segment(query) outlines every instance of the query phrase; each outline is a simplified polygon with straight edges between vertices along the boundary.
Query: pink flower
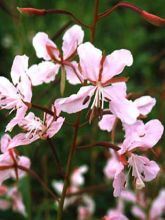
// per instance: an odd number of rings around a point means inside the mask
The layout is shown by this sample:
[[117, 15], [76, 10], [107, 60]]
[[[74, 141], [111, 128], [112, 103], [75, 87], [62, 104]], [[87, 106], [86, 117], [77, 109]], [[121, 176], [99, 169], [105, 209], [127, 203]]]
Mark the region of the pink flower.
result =
[[10, 198], [12, 202], [11, 203], [13, 211], [17, 212], [25, 216], [27, 215], [25, 208], [25, 205], [24, 205], [21, 193], [19, 192], [17, 187], [13, 187], [11, 188], [10, 188], [7, 194], [9, 198]]
[[12, 119], [8, 125], [7, 124], [6, 130], [12, 130], [13, 127], [17, 124], [17, 120], [21, 120], [24, 116], [28, 108], [25, 102], [31, 102], [32, 93], [31, 86], [31, 82], [26, 74], [28, 69], [28, 57], [24, 55], [22, 56], [16, 56], [13, 62], [12, 68], [11, 71], [11, 76], [13, 84], [7, 79], [6, 78], [1, 76], [0, 79], [0, 108], [3, 109], [10, 109], [11, 111], [15, 110], [17, 111], [16, 116]]
[[137, 189], [141, 189], [145, 186], [144, 181], [147, 182], [151, 181], [151, 180], [155, 179], [160, 169], [156, 162], [154, 161], [150, 161], [147, 157], [141, 156], [135, 155], [137, 154], [132, 154], [130, 158], [128, 160], [129, 166], [132, 167], [132, 175], [135, 179], [136, 183], [135, 181], [136, 187]]
[[[135, 100], [134, 99], [134, 103], [137, 108], [139, 112], [139, 114], [143, 115], [147, 115], [151, 111], [153, 107], [156, 103], [156, 102], [155, 98], [153, 98], [149, 96], [143, 96], [139, 98]], [[111, 132], [111, 131], [113, 127], [115, 122], [116, 116], [112, 114], [106, 114], [102, 116], [101, 120], [100, 120], [98, 125], [101, 130], [105, 130], [109, 132]], [[124, 122], [123, 125], [124, 127]], [[126, 125], [125, 126], [126, 128]]]
[[111, 210], [107, 213], [109, 214], [102, 219], [104, 220], [128, 220], [128, 219], [124, 214], [117, 210]]
[[84, 174], [88, 171], [88, 167], [86, 165], [82, 165], [84, 166], [81, 166], [73, 171], [72, 175], [71, 176], [71, 184], [76, 187], [78, 187], [84, 184], [85, 181], [83, 175]]
[[[137, 189], [141, 189], [146, 186], [145, 185], [144, 182], [148, 182], [156, 178], [157, 175], [160, 169], [156, 162], [155, 161], [151, 161], [146, 157], [137, 155], [132, 153], [128, 160], [128, 165], [131, 169], [132, 167], [132, 175], [135, 179], [135, 184]], [[127, 185], [127, 180], [125, 175], [124, 172], [124, 164], [122, 168], [122, 165], [116, 172], [114, 177], [113, 184], [114, 190], [113, 195], [116, 197], [120, 196], [121, 194], [125, 189], [126, 183]]]
[[[48, 82], [56, 75], [60, 67], [61, 66], [65, 68], [66, 73], [66, 77], [71, 84], [75, 84], [79, 83], [84, 80], [83, 79], [80, 74], [78, 69], [78, 65], [75, 61], [71, 62], [72, 57], [76, 54], [77, 48], [82, 42], [84, 37], [84, 33], [80, 26], [76, 25], [75, 25], [66, 31], [63, 37], [62, 52], [62, 54], [60, 51], [52, 40], [49, 39], [48, 35], [42, 32], [37, 33], [35, 37], [33, 39], [33, 45], [36, 51], [37, 57], [42, 58], [47, 61], [48, 66], [48, 70], [44, 69], [46, 70], [40, 69], [40, 70], [38, 74], [36, 73], [34, 77], [33, 74], [29, 74], [32, 79], [32, 83], [33, 82], [37, 85], [41, 84], [42, 82], [40, 79], [44, 78], [45, 72], [45, 71], [50, 72], [48, 75], [50, 75]], [[53, 67], [53, 64], [50, 65], [48, 61], [49, 61], [52, 60], [56, 63]], [[55, 67], [55, 71], [54, 75], [50, 73], [52, 72], [51, 69], [51, 65], [54, 69]], [[37, 75], [41, 75], [38, 80]], [[46, 64], [41, 64], [44, 65]]]
[[146, 218], [146, 216], [143, 210], [137, 206], [133, 206], [131, 209], [132, 214], [136, 217], [141, 220], [145, 220]]
[[16, 178], [24, 176], [25, 172], [22, 170], [18, 168], [18, 166], [22, 166], [26, 168], [29, 168], [30, 166], [30, 159], [24, 156], [19, 156], [18, 153], [17, 155], [13, 149], [9, 149], [10, 142], [12, 141], [12, 140], [9, 135], [5, 134], [1, 139], [1, 143], [0, 143], [2, 155], [1, 153], [0, 158], [0, 168], [1, 166], [0, 173], [0, 184], [2, 184], [2, 182], [9, 178]]
[[95, 96], [91, 107], [92, 110], [95, 107], [103, 109], [104, 107], [104, 102], [110, 102], [110, 110], [113, 114], [121, 119], [121, 120], [130, 124], [135, 122], [137, 117], [139, 113], [136, 107], [133, 102], [126, 99], [126, 87], [125, 83], [119, 81], [123, 81], [123, 79], [114, 79], [114, 76], [120, 74], [123, 70], [125, 66], [131, 66], [133, 61], [130, 51], [123, 49], [114, 51], [113, 53], [105, 57], [100, 50], [94, 47], [91, 43], [87, 42], [88, 43], [81, 44], [78, 48], [78, 53], [80, 60], [80, 67], [83, 78], [93, 85], [84, 86], [79, 90], [77, 94], [72, 95], [69, 97], [60, 99], [55, 102], [59, 103], [62, 111], [69, 113], [74, 113], [79, 111], [88, 107], [92, 96]]
[[92, 216], [95, 210], [95, 204], [93, 199], [89, 196], [85, 194], [84, 194], [81, 199], [82, 201], [82, 206], [81, 204], [78, 208], [78, 220], [87, 220], [91, 219]]
[[150, 219], [153, 220], [159, 219], [165, 211], [165, 189], [162, 189], [159, 194], [157, 198], [153, 201], [150, 211]]
[[18, 135], [14, 136], [10, 144], [9, 143], [9, 148], [13, 148], [22, 145], [27, 145], [41, 138], [42, 139], [52, 138], [61, 128], [63, 124], [65, 119], [62, 117], [58, 117], [47, 114], [44, 115], [44, 117], [43, 122], [39, 117], [35, 116], [33, 112], [29, 112], [25, 118], [20, 122], [17, 124], [26, 132], [24, 133], [19, 133]]
[[[151, 161], [146, 157], [142, 156], [138, 156], [138, 155], [131, 152], [137, 148], [144, 150], [151, 148], [158, 142], [161, 137], [163, 133], [164, 128], [160, 121], [155, 119], [156, 120], [151, 120], [147, 123], [145, 125], [142, 121], [138, 120], [135, 124], [132, 125], [124, 124], [125, 134], [125, 138], [124, 142], [120, 146], [121, 149], [118, 152], [119, 156], [119, 160], [123, 163], [123, 168], [117, 167], [117, 171], [116, 171], [113, 183], [114, 191], [114, 196], [119, 196], [124, 189], [125, 188], [126, 180], [124, 172], [124, 166], [128, 165], [128, 167], [132, 168], [132, 175], [135, 179], [135, 184], [137, 189], [141, 189], [145, 186], [144, 182], [147, 182], [153, 180], [157, 175], [160, 169], [156, 162], [155, 161]], [[128, 159], [127, 161], [125, 156], [127, 155]], [[125, 158], [123, 162], [122, 160], [123, 156]]]
[[120, 147], [121, 147], [120, 153], [122, 154], [126, 152], [126, 151], [130, 151], [138, 147], [139, 148], [146, 150], [144, 149], [152, 148], [160, 139], [163, 133], [164, 129], [164, 128], [160, 121], [156, 119], [152, 120], [151, 120], [145, 124], [140, 120], [138, 120], [135, 124], [131, 125], [124, 124], [125, 134], [125, 139], [123, 143]]

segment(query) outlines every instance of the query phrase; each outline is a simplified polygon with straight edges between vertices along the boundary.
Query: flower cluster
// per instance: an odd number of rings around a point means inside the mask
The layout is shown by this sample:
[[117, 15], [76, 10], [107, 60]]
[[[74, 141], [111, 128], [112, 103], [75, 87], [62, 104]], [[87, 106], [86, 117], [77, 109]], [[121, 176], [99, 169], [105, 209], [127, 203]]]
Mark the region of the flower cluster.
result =
[[161, 189], [157, 197], [155, 198], [151, 201], [150, 200], [142, 191], [137, 193], [136, 194], [131, 191], [124, 191], [121, 193], [121, 197], [117, 200], [117, 207], [114, 209], [110, 209], [107, 214], [103, 219], [106, 220], [114, 219], [119, 220], [128, 220], [124, 213], [125, 212], [126, 204], [127, 203], [132, 206], [131, 207], [130, 212], [132, 215], [140, 220], [144, 220], [148, 218], [151, 220], [161, 219], [163, 218], [161, 218], [164, 213], [165, 209], [164, 198], [165, 200], [165, 190], [163, 189]]
[[[118, 76], [126, 67], [130, 67], [134, 61], [131, 52], [126, 49], [122, 49], [116, 50], [107, 56], [101, 50], [96, 48], [92, 43], [88, 42], [83, 43], [84, 33], [80, 26], [75, 25], [66, 31], [63, 37], [63, 41], [61, 49], [50, 39], [46, 33], [41, 32], [37, 33], [33, 39], [33, 44], [37, 57], [42, 59], [41, 63], [28, 67], [28, 57], [25, 55], [19, 55], [15, 57], [11, 70], [11, 75], [12, 83], [5, 77], [0, 76], [0, 108], [10, 110], [10, 113], [16, 110], [16, 114], [6, 127], [6, 132], [11, 132], [16, 125], [21, 129], [21, 132], [11, 138], [7, 133], [1, 139], [0, 172], [0, 183], [11, 177], [20, 178], [26, 169], [30, 168], [30, 160], [26, 157], [18, 155], [14, 148], [18, 146], [30, 144], [39, 139], [51, 139], [61, 128], [65, 120], [64, 116], [59, 116], [65, 112], [70, 114], [82, 111], [88, 108], [88, 119], [90, 124], [97, 116], [99, 121], [98, 125], [101, 130], [111, 132], [117, 121], [121, 121], [125, 135], [122, 143], [117, 143], [119, 150], [111, 152], [112, 157], [109, 160], [105, 168], [105, 174], [109, 179], [113, 178], [114, 196], [119, 196], [128, 184], [128, 180], [125, 173], [126, 168], [132, 171], [132, 175], [135, 181], [135, 185], [138, 190], [145, 186], [144, 182], [152, 181], [157, 175], [160, 169], [156, 162], [148, 159], [146, 156], [137, 155], [136, 150], [144, 152], [151, 149], [160, 139], [163, 133], [163, 127], [160, 121], [155, 119], [145, 123], [141, 120], [149, 114], [156, 103], [155, 98], [148, 96], [143, 96], [131, 101], [130, 97], [127, 93], [127, 87], [126, 83], [129, 78]], [[64, 92], [65, 86], [65, 77], [71, 85], [79, 85], [79, 90], [68, 97], [59, 97], [51, 104], [51, 108], [37, 107], [32, 100], [32, 88], [36, 86], [54, 81], [59, 74], [61, 68], [61, 91]], [[72, 185], [69, 190], [76, 193], [83, 182], [82, 173], [86, 172], [86, 168], [82, 167], [79, 171], [75, 171], [71, 178]], [[34, 107], [44, 111], [42, 120], [30, 110]], [[79, 212], [83, 215], [84, 211], [83, 207], [80, 207]]]

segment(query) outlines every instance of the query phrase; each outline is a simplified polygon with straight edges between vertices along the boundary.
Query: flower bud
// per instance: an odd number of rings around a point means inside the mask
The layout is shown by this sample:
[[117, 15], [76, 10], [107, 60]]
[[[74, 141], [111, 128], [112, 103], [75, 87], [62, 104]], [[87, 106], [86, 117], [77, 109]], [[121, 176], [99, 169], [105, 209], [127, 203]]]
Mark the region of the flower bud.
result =
[[152, 24], [157, 26], [161, 26], [165, 25], [165, 19], [164, 19], [160, 17], [150, 13], [144, 10], [141, 12], [141, 16], [147, 21]]
[[21, 8], [17, 7], [18, 11], [21, 13], [31, 15], [45, 15], [46, 14], [46, 10], [45, 9], [41, 9], [29, 8]]

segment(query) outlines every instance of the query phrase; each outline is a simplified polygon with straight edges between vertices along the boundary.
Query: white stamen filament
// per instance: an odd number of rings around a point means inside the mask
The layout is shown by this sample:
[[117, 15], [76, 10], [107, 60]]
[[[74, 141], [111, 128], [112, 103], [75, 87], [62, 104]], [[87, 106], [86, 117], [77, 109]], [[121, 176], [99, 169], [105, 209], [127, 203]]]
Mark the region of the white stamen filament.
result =
[[43, 125], [44, 126], [41, 120], [34, 120], [36, 119], [33, 120], [28, 122], [26, 126], [23, 127], [28, 131], [27, 136], [27, 137], [31, 135], [33, 133], [35, 135], [40, 131], [44, 130], [43, 129]]
[[[91, 110], [92, 109], [95, 107], [101, 108], [100, 107], [103, 109], [104, 107], [104, 101], [105, 99], [104, 98], [103, 89], [101, 85], [99, 84], [101, 83], [98, 83], [95, 94], [93, 102], [91, 106]], [[101, 102], [101, 107], [100, 104], [100, 100]]]

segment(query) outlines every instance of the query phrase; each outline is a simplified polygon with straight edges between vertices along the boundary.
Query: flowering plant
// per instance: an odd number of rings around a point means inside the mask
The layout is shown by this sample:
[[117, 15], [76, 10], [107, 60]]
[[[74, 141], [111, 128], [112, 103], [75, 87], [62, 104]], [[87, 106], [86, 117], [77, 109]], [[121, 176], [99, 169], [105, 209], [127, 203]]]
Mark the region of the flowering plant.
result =
[[[119, 3], [102, 13], [99, 12], [99, 0], [95, 0], [93, 22], [89, 25], [85, 24], [70, 11], [54, 9], [18, 8], [20, 13], [39, 16], [49, 14], [61, 14], [70, 16], [77, 23], [66, 29], [62, 39], [62, 49], [44, 32], [37, 32], [33, 38], [32, 42], [36, 55], [41, 60], [36, 64], [28, 65], [29, 57], [26, 55], [16, 55], [11, 68], [11, 81], [0, 75], [0, 108], [9, 111], [12, 115], [16, 112], [14, 116], [6, 125], [4, 133], [1, 138], [0, 173], [0, 183], [4, 184], [8, 179], [12, 178], [19, 182], [26, 173], [36, 178], [43, 187], [44, 191], [52, 197], [57, 215], [56, 220], [63, 220], [63, 211], [72, 206], [77, 205], [78, 220], [89, 220], [94, 216], [95, 204], [91, 196], [87, 195], [88, 191], [106, 187], [113, 188], [113, 196], [123, 200], [131, 195], [129, 193], [124, 197], [129, 187], [133, 190], [142, 190], [147, 182], [154, 180], [161, 173], [161, 168], [155, 160], [149, 160], [147, 153], [153, 151], [153, 147], [158, 143], [163, 134], [164, 128], [159, 119], [146, 120], [148, 115], [156, 104], [156, 99], [147, 94], [134, 98], [133, 94], [127, 93], [128, 78], [123, 75], [123, 71], [130, 71], [133, 64], [133, 56], [130, 50], [123, 48], [119, 48], [106, 54], [94, 45], [97, 22], [108, 16], [119, 7], [128, 8], [140, 15], [145, 20], [154, 25], [161, 26], [165, 24], [165, 19], [149, 13], [129, 3]], [[85, 164], [73, 170], [73, 163], [76, 153], [86, 149], [95, 149], [96, 145], [104, 148], [106, 153], [104, 172], [105, 178], [105, 184], [100, 186], [91, 186], [86, 189], [82, 188], [85, 183], [84, 175], [89, 168]], [[35, 167], [34, 161], [30, 162], [30, 157], [20, 155], [18, 149], [26, 148], [34, 143], [40, 143], [41, 139], [45, 143], [45, 147], [50, 146], [53, 154], [57, 172], [57, 180], [53, 181], [54, 192], [48, 185], [46, 181], [30, 167]], [[70, 148], [68, 148], [69, 137], [66, 146], [69, 151], [65, 168], [59, 157], [60, 146], [54, 146], [54, 141], [59, 132], [63, 132], [65, 125], [73, 129], [73, 140]], [[57, 94], [46, 107], [34, 102], [32, 96], [40, 85], [52, 85]], [[110, 140], [99, 139], [93, 142], [94, 138], [89, 142], [79, 140], [79, 130], [83, 128], [87, 136], [92, 126], [101, 134], [103, 132], [111, 136]], [[26, 214], [21, 195], [15, 185], [14, 188], [7, 193], [14, 201], [13, 209], [26, 216]], [[111, 209], [103, 219], [107, 220], [114, 219], [128, 219], [124, 214], [124, 208]], [[134, 205], [132, 213], [136, 216], [144, 216], [140, 219], [145, 219], [146, 214], [137, 205], [136, 195], [132, 193], [131, 201]], [[162, 196], [154, 201], [149, 215], [154, 216], [153, 210]], [[90, 39], [86, 40], [84, 31], [86, 27], [90, 32]], [[68, 121], [75, 112], [77, 116], [75, 122]], [[154, 219], [163, 213], [164, 205], [158, 214], [150, 219]], [[70, 95], [66, 95], [67, 85], [70, 89]], [[118, 132], [124, 137], [118, 138]], [[38, 100], [43, 98], [38, 93]], [[6, 204], [2, 202], [2, 207]]]

